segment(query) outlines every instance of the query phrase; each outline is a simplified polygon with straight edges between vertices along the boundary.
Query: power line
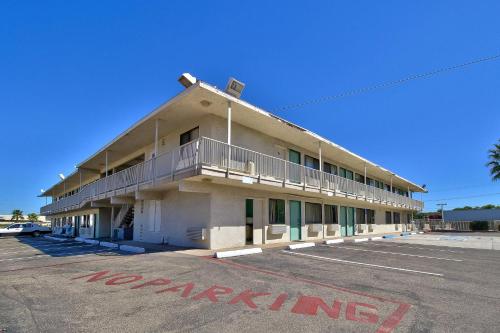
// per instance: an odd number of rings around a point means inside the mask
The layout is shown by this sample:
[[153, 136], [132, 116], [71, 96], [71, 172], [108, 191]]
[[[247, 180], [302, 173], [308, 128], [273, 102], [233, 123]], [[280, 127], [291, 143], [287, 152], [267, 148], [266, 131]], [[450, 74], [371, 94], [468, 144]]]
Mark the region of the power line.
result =
[[499, 54], [477, 59], [456, 65], [442, 68], [419, 74], [412, 75], [404, 78], [380, 83], [347, 91], [333, 95], [326, 96], [299, 103], [293, 104], [275, 109], [275, 111], [281, 111], [300, 108], [304, 106], [326, 102], [360, 94], [375, 90], [397, 85], [405, 83], [409, 81], [426, 78], [438, 74], [459, 69], [476, 64], [494, 60], [500, 58], [500, 54]]
[[500, 192], [496, 192], [498, 193], [493, 193], [477, 195], [468, 196], [460, 197], [445, 198], [428, 200], [424, 200], [424, 202], [434, 202], [438, 201], [455, 200], [464, 199], [481, 197], [485, 197], [489, 196], [500, 195]]

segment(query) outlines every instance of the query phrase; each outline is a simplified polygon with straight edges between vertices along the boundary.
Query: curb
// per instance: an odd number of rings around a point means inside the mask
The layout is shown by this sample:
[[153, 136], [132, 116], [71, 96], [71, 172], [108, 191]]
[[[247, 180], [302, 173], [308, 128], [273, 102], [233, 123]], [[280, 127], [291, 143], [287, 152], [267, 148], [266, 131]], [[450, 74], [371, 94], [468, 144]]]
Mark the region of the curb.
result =
[[326, 240], [325, 239], [324, 244], [333, 244], [344, 243], [344, 239], [334, 239], [332, 240]]
[[303, 248], [314, 247], [316, 243], [310, 242], [307, 243], [293, 244], [288, 245], [288, 249], [291, 250]]
[[377, 237], [373, 237], [369, 238], [370, 241], [381, 240], [384, 238], [381, 236], [375, 236]]
[[397, 238], [401, 236], [399, 235], [385, 235], [381, 237], [383, 237], [385, 239]]
[[262, 249], [259, 247], [255, 248], [251, 248], [238, 250], [226, 251], [219, 251], [215, 252], [214, 257], [217, 258], [224, 258], [238, 256], [262, 253]]
[[44, 238], [52, 240], [61, 241], [67, 241], [70, 239], [64, 238], [55, 237], [49, 236], [43, 236]]
[[97, 245], [99, 244], [99, 241], [98, 240], [90, 239], [84, 239], [83, 242], [88, 244]]
[[365, 242], [369, 241], [369, 238], [357, 238], [359, 239], [354, 239], [354, 243]]
[[115, 243], [107, 242], [101, 242], [103, 241], [99, 242], [99, 245], [105, 247], [118, 249], [119, 247], [119, 245]]
[[139, 253], [146, 253], [145, 248], [141, 247], [132, 246], [128, 245], [120, 245], [119, 248], [120, 250], [128, 252]]

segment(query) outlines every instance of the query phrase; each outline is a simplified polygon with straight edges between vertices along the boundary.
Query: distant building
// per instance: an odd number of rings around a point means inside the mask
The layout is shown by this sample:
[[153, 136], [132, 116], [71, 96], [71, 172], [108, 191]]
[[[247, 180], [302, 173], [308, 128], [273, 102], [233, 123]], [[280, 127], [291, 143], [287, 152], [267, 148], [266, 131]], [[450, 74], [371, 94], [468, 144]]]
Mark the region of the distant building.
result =
[[474, 209], [472, 210], [458, 210], [444, 211], [444, 222], [455, 222], [478, 221], [500, 221], [500, 209]]

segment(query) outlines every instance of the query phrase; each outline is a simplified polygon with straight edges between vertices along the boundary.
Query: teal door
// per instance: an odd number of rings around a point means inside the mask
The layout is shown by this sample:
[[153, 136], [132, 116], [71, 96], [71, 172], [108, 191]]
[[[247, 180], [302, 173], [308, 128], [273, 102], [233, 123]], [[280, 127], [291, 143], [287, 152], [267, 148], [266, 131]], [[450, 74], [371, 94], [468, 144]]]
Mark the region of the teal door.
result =
[[347, 207], [343, 206], [341, 206], [340, 209], [340, 216], [339, 221], [340, 233], [342, 237], [347, 236]]
[[300, 240], [301, 238], [301, 202], [299, 201], [289, 201], [290, 211], [290, 239], [291, 241]]
[[341, 206], [340, 209], [340, 221], [339, 219], [340, 232], [341, 236], [353, 236], [355, 232], [355, 210], [353, 207], [349, 207]]
[[352, 207], [347, 207], [347, 236], [353, 236], [355, 231], [355, 209]]

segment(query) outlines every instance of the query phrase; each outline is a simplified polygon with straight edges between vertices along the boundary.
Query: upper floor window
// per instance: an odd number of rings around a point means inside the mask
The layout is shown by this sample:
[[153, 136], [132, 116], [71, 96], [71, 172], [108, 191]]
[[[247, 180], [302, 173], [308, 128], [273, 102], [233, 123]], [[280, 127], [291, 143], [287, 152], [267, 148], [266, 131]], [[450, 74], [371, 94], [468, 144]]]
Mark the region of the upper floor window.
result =
[[319, 170], [319, 160], [310, 156], [306, 155], [305, 156], [305, 166], [311, 168], [318, 170]]
[[196, 127], [180, 135], [180, 144], [181, 146], [199, 138], [199, 127]]
[[360, 174], [356, 173], [355, 176], [355, 181], [360, 183], [364, 183], [364, 176]]
[[337, 175], [337, 166], [331, 164], [327, 162], [324, 162], [323, 166], [323, 170], [324, 172], [332, 174]]

